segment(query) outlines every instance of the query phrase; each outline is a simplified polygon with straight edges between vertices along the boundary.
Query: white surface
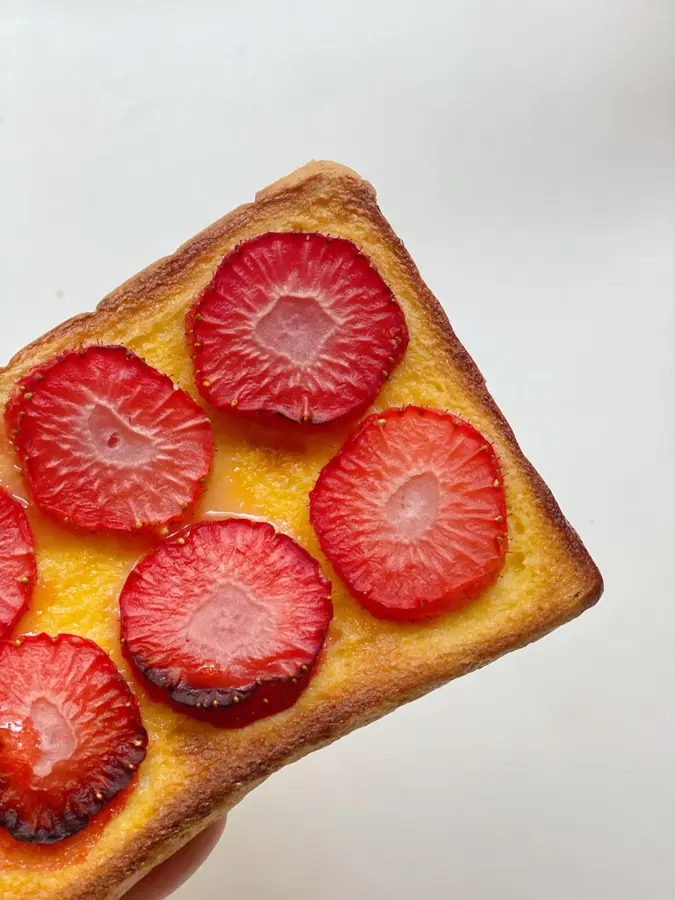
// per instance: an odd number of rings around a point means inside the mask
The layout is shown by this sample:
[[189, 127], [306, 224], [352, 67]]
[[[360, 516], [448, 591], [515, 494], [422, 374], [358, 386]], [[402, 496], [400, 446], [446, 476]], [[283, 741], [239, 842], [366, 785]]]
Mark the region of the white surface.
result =
[[2, 93], [0, 97], [0, 357], [4, 357], [67, 316], [91, 307], [108, 290], [268, 183], [313, 157], [337, 158], [375, 182], [381, 202], [492, 388], [527, 452], [590, 547], [606, 578], [606, 597], [595, 610], [547, 639], [396, 713], [273, 777], [235, 810], [219, 849], [176, 899], [351, 900], [447, 900], [659, 900], [675, 895], [675, 601], [671, 573], [675, 547], [675, 95], [675, 8], [670, 0], [522, 0], [516, 2], [265, 2], [113, 3], [0, 1]]

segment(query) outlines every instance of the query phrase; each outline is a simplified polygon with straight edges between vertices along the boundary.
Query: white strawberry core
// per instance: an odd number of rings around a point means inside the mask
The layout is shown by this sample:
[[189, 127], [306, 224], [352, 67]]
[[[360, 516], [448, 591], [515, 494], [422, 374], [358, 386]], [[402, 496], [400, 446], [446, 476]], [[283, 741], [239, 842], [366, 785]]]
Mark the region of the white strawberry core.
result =
[[283, 295], [276, 299], [272, 306], [258, 321], [255, 331], [257, 338], [266, 349], [284, 355], [299, 365], [309, 365], [316, 359], [325, 340], [336, 327], [336, 322], [322, 307], [314, 297]]
[[248, 591], [230, 582], [225, 582], [215, 586], [210, 596], [193, 611], [188, 621], [186, 630], [188, 639], [197, 642], [207, 649], [214, 662], [218, 662], [234, 676], [238, 674], [237, 663], [238, 659], [265, 658], [269, 654], [270, 648], [278, 643], [277, 613], [275, 609], [256, 598]]
[[403, 540], [412, 541], [420, 536], [435, 523], [438, 515], [440, 496], [440, 486], [437, 476], [430, 472], [413, 476], [403, 483], [389, 498], [384, 509], [385, 517]]
[[97, 455], [108, 462], [123, 465], [136, 465], [145, 462], [153, 453], [153, 436], [142, 430], [132, 427], [110, 407], [97, 403], [91, 411], [88, 418], [88, 425]]
[[38, 698], [31, 705], [30, 716], [33, 725], [39, 736], [39, 743], [37, 759], [33, 766], [34, 773], [40, 777], [48, 776], [56, 764], [69, 758], [75, 749], [77, 742], [73, 728], [55, 704], [44, 698]]

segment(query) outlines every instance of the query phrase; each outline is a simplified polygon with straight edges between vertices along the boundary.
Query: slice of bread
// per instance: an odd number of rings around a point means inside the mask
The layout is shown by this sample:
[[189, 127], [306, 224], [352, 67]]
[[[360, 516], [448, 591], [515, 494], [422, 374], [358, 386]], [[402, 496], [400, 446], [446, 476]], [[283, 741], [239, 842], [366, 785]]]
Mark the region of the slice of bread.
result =
[[[319, 560], [332, 581], [335, 612], [322, 665], [298, 703], [287, 711], [236, 731], [217, 730], [150, 700], [120, 653], [117, 596], [128, 570], [145, 549], [142, 538], [71, 534], [43, 518], [31, 505], [29, 513], [36, 538], [39, 580], [31, 608], [17, 631], [75, 632], [94, 639], [108, 651], [133, 684], [150, 737], [149, 753], [127, 798], [76, 837], [48, 848], [25, 847], [0, 834], [0, 896], [52, 900], [118, 898], [154, 865], [167, 857], [276, 769], [444, 683], [537, 638], [591, 606], [602, 593], [602, 577], [538, 474], [525, 458], [475, 364], [455, 336], [440, 305], [423, 282], [411, 258], [378, 209], [373, 187], [344, 165], [315, 161], [260, 192], [253, 204], [242, 206], [121, 286], [102, 301], [95, 312], [72, 319], [18, 353], [0, 375], [0, 403], [4, 404], [16, 380], [36, 364], [70, 347], [94, 343], [125, 344], [198, 398], [184, 335], [184, 313], [228, 251], [243, 240], [268, 231], [317, 231], [350, 239], [368, 255], [403, 306], [411, 336], [407, 354], [376, 399], [375, 410], [412, 403], [447, 409], [464, 417], [493, 442], [503, 467], [508, 508], [509, 554], [498, 581], [465, 609], [422, 624], [398, 624], [375, 619], [353, 600], [325, 560], [309, 522], [308, 495], [323, 465], [333, 456], [351, 429], [273, 432], [258, 424], [213, 415], [216, 445], [214, 468], [196, 518], [230, 512], [262, 516], [301, 542]], [[1, 437], [0, 479], [16, 493], [24, 491], [6, 435]]]

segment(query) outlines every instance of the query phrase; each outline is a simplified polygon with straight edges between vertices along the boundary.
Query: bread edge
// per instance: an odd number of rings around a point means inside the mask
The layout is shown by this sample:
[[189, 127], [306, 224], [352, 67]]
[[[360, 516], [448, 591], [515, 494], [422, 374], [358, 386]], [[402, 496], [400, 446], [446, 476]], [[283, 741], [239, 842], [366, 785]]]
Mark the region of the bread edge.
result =
[[377, 685], [345, 702], [339, 698], [296, 720], [283, 734], [284, 739], [259, 758], [241, 760], [241, 782], [232, 777], [224, 784], [214, 766], [188, 796], [183, 795], [140, 832], [132, 836], [114, 859], [44, 897], [53, 900], [116, 900], [155, 867], [228, 810], [269, 775], [286, 765], [453, 679], [489, 663], [504, 654], [532, 642], [595, 604], [603, 592], [603, 579], [575, 531], [566, 520], [548, 487], [521, 451], [511, 427], [490, 394], [480, 370], [456, 336], [440, 304], [428, 288], [404, 246], [379, 209], [373, 186], [347, 167], [328, 161], [313, 161], [258, 192], [254, 202], [240, 206], [181, 245], [174, 254], [159, 259], [108, 294], [92, 312], [74, 316], [18, 351], [0, 371], [0, 375], [16, 370], [16, 378], [33, 365], [34, 351], [79, 334], [81, 326], [93, 321], [105, 328], [105, 320], [119, 321], [126, 308], [151, 303], [174, 282], [178, 288], [182, 275], [228, 233], [269, 203], [308, 189], [334, 191], [339, 184], [348, 200], [359, 205], [384, 243], [388, 244], [422, 304], [444, 338], [447, 348], [464, 377], [464, 387], [499, 423], [503, 438], [513, 451], [538, 500], [574, 563], [577, 583], [568, 586], [571, 593], [556, 611], [547, 610], [525, 629], [471, 647], [468, 653], [449, 670], [445, 661], [433, 668], [415, 668], [402, 672], [397, 684]]

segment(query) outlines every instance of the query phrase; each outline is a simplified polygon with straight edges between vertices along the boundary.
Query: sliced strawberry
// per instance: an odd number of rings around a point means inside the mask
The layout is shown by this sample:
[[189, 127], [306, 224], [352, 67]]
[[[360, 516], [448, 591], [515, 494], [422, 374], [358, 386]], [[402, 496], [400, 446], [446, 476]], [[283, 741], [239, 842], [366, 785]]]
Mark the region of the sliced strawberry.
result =
[[[270, 524], [241, 518], [197, 523], [167, 539], [134, 567], [120, 596], [122, 638], [129, 658], [148, 679], [184, 707], [221, 714], [216, 724], [237, 725], [272, 713], [293, 703], [310, 678], [309, 674], [321, 649], [332, 614], [329, 582], [324, 578], [317, 561], [288, 536], [276, 532]], [[249, 707], [241, 720], [238, 705]]]
[[359, 414], [368, 407], [407, 347], [408, 335], [404, 314], [380, 275], [352, 242], [318, 233], [267, 233], [239, 245], [221, 263], [210, 285], [194, 304], [185, 322], [193, 352], [197, 385], [203, 396], [217, 408], [265, 416], [278, 415], [294, 421], [320, 424]]
[[36, 577], [36, 566], [32, 533], [24, 509], [20, 503], [2, 488], [0, 488], [0, 638], [7, 634], [26, 610], [31, 598]]
[[20, 424], [21, 416], [21, 404], [23, 393], [31, 389], [28, 385], [37, 383], [41, 378], [44, 371], [51, 365], [51, 361], [40, 364], [34, 367], [17, 382], [14, 387], [5, 408], [4, 416], [7, 432], [10, 440], [14, 441]]
[[90, 347], [65, 354], [23, 379], [10, 401], [6, 414], [35, 503], [45, 512], [59, 520], [90, 530], [106, 529], [124, 531], [174, 520], [196, 499], [210, 467], [212, 455], [212, 430], [207, 416], [189, 395], [124, 347]]
[[410, 406], [370, 415], [337, 455], [324, 467], [310, 496], [311, 519], [325, 553], [354, 596], [376, 616], [416, 621], [465, 604], [498, 575], [506, 550], [506, 503], [499, 463], [491, 445], [471, 425], [452, 414]]
[[55, 637], [39, 634], [0, 643], [0, 823], [15, 839], [31, 843], [52, 843], [79, 832], [108, 801], [128, 784], [146, 754], [147, 734], [141, 723], [139, 710], [127, 684], [107, 654], [95, 642], [66, 633]]

